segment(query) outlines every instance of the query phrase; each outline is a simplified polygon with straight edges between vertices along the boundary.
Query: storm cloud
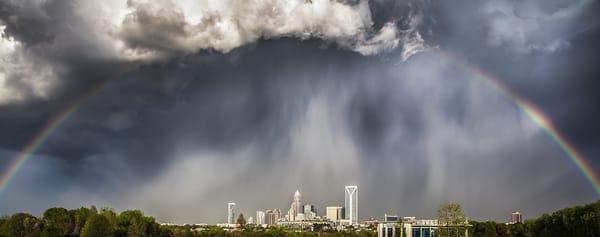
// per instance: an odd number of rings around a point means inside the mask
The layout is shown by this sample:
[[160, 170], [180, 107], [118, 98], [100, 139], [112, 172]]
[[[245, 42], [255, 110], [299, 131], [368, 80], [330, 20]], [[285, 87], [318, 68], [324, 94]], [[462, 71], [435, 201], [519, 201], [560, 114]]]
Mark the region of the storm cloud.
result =
[[[504, 220], [509, 212], [519, 208], [528, 218], [565, 206], [589, 202], [598, 198], [592, 187], [552, 138], [508, 97], [480, 79], [467, 67], [477, 67], [540, 107], [561, 131], [597, 170], [599, 151], [598, 121], [597, 68], [600, 18], [593, 13], [600, 8], [595, 1], [454, 1], [278, 1], [274, 0], [240, 1], [26, 1], [0, 0], [0, 135], [0, 169], [5, 170], [11, 160], [53, 116], [73, 102], [85, 97], [86, 101], [53, 132], [0, 195], [0, 213], [22, 211], [39, 212], [51, 206], [107, 205], [122, 209], [138, 208], [166, 222], [223, 222], [226, 202], [234, 201], [247, 217], [260, 209], [287, 208], [294, 190], [300, 189], [306, 202], [315, 204], [321, 214], [327, 205], [341, 205], [344, 185], [358, 184], [361, 219], [393, 212], [406, 216], [434, 217], [437, 206], [444, 201], [461, 201], [468, 216], [478, 219]], [[458, 55], [468, 62], [459, 64], [451, 55]]]

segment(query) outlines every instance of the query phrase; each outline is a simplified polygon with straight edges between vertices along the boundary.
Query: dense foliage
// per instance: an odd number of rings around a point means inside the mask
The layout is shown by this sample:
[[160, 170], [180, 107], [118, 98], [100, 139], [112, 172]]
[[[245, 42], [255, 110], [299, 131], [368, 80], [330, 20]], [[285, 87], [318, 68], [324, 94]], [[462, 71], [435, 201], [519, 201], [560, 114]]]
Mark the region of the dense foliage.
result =
[[[357, 231], [303, 232], [292, 231], [280, 227], [262, 228], [251, 225], [246, 225], [241, 229], [234, 231], [228, 231], [215, 226], [200, 228], [192, 225], [178, 226], [159, 225], [152, 217], [144, 216], [142, 212], [134, 210], [130, 210], [117, 213], [112, 209], [104, 208], [99, 211], [94, 207], [88, 208], [83, 207], [72, 210], [61, 208], [51, 208], [45, 211], [41, 217], [36, 217], [26, 213], [16, 213], [11, 216], [0, 218], [0, 237], [69, 237], [84, 236], [88, 237], [99, 236], [128, 237], [285, 237], [375, 237], [377, 233], [369, 230]], [[537, 219], [529, 220], [524, 223], [508, 225], [503, 223], [489, 222], [471, 222], [470, 236], [477, 237], [533, 237], [574, 236], [583, 237], [600, 236], [600, 201], [592, 204], [563, 209], [549, 215], [543, 215]]]
[[129, 210], [118, 213], [111, 209], [104, 208], [99, 211], [94, 206], [90, 208], [81, 207], [73, 210], [68, 210], [64, 208], [51, 208], [45, 211], [41, 218], [25, 213], [17, 213], [9, 217], [0, 218], [0, 237], [130, 237], [281, 237], [285, 236], [304, 237], [376, 237], [375, 231], [313, 232], [297, 232], [278, 227], [268, 228], [262, 228], [247, 224], [242, 214], [238, 219], [238, 223], [243, 227], [232, 232], [216, 226], [202, 227], [191, 225], [178, 226], [166, 225], [159, 225], [154, 218], [146, 216], [140, 211], [134, 210]]
[[536, 219], [526, 221], [525, 223], [513, 224], [508, 224], [492, 222], [471, 222], [470, 236], [477, 237], [563, 237], [567, 236], [588, 237], [595, 237], [600, 236], [600, 201], [592, 204], [563, 209], [550, 214], [545, 214]]
[[98, 237], [113, 236], [117, 237], [134, 236], [172, 236], [168, 234], [162, 235], [160, 225], [151, 217], [144, 216], [142, 212], [130, 210], [117, 214], [111, 209], [105, 208], [99, 211], [93, 206], [89, 208], [82, 207], [74, 210], [69, 210], [62, 208], [51, 208], [45, 211], [41, 218], [35, 217], [25, 213], [18, 213], [11, 216], [0, 219], [0, 236], [3, 237], [60, 237], [67, 236]]

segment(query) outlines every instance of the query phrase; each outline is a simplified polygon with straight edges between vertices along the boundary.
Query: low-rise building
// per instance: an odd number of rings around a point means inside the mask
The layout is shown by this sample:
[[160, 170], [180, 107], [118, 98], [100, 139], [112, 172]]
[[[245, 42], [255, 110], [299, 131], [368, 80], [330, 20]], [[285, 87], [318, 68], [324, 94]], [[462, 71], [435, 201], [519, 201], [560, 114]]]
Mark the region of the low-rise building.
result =
[[377, 225], [377, 229], [378, 237], [392, 237], [401, 236], [402, 230], [399, 224], [395, 223], [380, 223]]
[[384, 222], [396, 222], [400, 221], [400, 218], [396, 215], [392, 215], [384, 214]]
[[326, 207], [326, 217], [330, 220], [335, 222], [336, 221], [344, 219], [344, 212], [343, 207], [337, 206], [330, 206]]
[[434, 236], [436, 231], [439, 226], [438, 221], [434, 219], [417, 219], [414, 217], [403, 217], [401, 223], [397, 222], [399, 221], [392, 222], [392, 220], [400, 220], [398, 216], [385, 215], [384, 219], [390, 221], [384, 221], [378, 224], [377, 227], [378, 237], [398, 237], [402, 236], [409, 237], [430, 237]]

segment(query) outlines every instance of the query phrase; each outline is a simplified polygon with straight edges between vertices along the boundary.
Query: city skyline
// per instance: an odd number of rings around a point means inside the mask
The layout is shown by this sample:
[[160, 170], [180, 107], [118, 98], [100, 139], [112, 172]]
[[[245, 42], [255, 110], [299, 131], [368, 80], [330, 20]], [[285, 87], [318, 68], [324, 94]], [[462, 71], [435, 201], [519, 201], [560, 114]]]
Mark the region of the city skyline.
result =
[[[395, 231], [393, 225], [386, 225], [386, 223], [394, 224], [399, 222], [406, 223], [412, 223], [417, 226], [423, 226], [431, 232], [430, 226], [437, 226], [437, 216], [422, 217], [418, 218], [414, 215], [398, 215], [398, 213], [384, 213], [380, 216], [372, 216], [367, 219], [357, 219], [358, 201], [358, 186], [354, 185], [346, 185], [344, 188], [344, 199], [345, 207], [327, 205], [324, 211], [320, 213], [317, 212], [314, 205], [308, 202], [302, 204], [302, 195], [298, 188], [294, 193], [290, 209], [286, 215], [273, 215], [273, 210], [280, 212], [279, 208], [267, 209], [257, 209], [255, 217], [251, 216], [247, 216], [249, 223], [263, 226], [286, 225], [296, 222], [300, 223], [305, 222], [319, 222], [328, 221], [334, 224], [341, 225], [356, 225], [368, 222], [384, 223], [377, 226], [377, 232], [385, 237], [388, 231]], [[523, 223], [523, 214], [519, 211], [512, 211], [508, 217], [506, 224], [512, 224]], [[224, 224], [236, 224], [236, 222], [229, 221], [235, 203], [228, 203], [227, 213], [228, 221]], [[356, 211], [352, 215], [352, 209]], [[467, 221], [471, 218], [465, 217]], [[237, 215], [242, 215], [242, 212]], [[256, 220], [251, 222], [249, 220]]]
[[[319, 214], [313, 203], [302, 203], [302, 195], [298, 188], [294, 193], [290, 207], [286, 215], [280, 216], [281, 221], [290, 221], [288, 222], [301, 221], [314, 220], [315, 218], [328, 217], [328, 213], [327, 212], [331, 206], [329, 205]], [[348, 210], [355, 210], [354, 215], [345, 213], [346, 208], [340, 207], [336, 211], [341, 213], [336, 215], [336, 220], [346, 220], [353, 224], [357, 224], [357, 216], [356, 209], [357, 211], [358, 200], [354, 199], [352, 203], [355, 207]], [[266, 224], [268, 217], [266, 215], [269, 211], [280, 210], [280, 209], [274, 207], [266, 209], [256, 209], [256, 224]], [[344, 199], [346, 199], [348, 195], [348, 191], [351, 190], [350, 196], [356, 197], [357, 193], [357, 185], [350, 186], [346, 185], [344, 188]], [[227, 210], [227, 224], [234, 224], [231, 220], [232, 207], [237, 205], [234, 203], [228, 203]], [[346, 218], [346, 215], [355, 217], [353, 220]], [[275, 218], [277, 221], [279, 218]]]

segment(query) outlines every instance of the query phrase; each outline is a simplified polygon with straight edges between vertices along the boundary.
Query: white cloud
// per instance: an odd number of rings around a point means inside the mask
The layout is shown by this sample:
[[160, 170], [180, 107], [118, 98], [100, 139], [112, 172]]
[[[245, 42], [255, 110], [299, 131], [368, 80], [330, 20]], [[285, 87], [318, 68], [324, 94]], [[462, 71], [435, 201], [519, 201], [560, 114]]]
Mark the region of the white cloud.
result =
[[13, 39], [6, 36], [4, 32], [6, 26], [0, 25], [0, 105], [20, 102], [30, 97], [41, 98], [46, 97], [51, 84], [50, 82], [54, 79], [54, 69], [48, 65], [34, 61], [24, 50], [21, 43]]
[[399, 42], [398, 33], [394, 24], [388, 23], [381, 29], [379, 33], [370, 39], [360, 42], [356, 45], [354, 50], [364, 55], [372, 55], [377, 54], [381, 52], [389, 51], [394, 49], [398, 46]]
[[337, 43], [341, 47], [355, 51], [365, 55], [371, 55], [394, 50], [404, 41], [409, 40], [416, 35], [398, 31], [396, 25], [391, 22], [387, 23], [378, 32], [374, 32], [368, 0], [361, 0], [354, 4], [330, 0], [265, 0], [243, 1], [231, 0], [217, 1], [152, 1], [130, 0], [128, 4], [128, 12], [121, 23], [115, 29], [115, 36], [124, 42], [128, 51], [140, 55], [154, 56], [166, 53], [178, 52], [189, 53], [201, 50], [215, 50], [225, 53], [240, 46], [263, 39], [271, 39], [284, 37], [305, 38], [316, 38]]

